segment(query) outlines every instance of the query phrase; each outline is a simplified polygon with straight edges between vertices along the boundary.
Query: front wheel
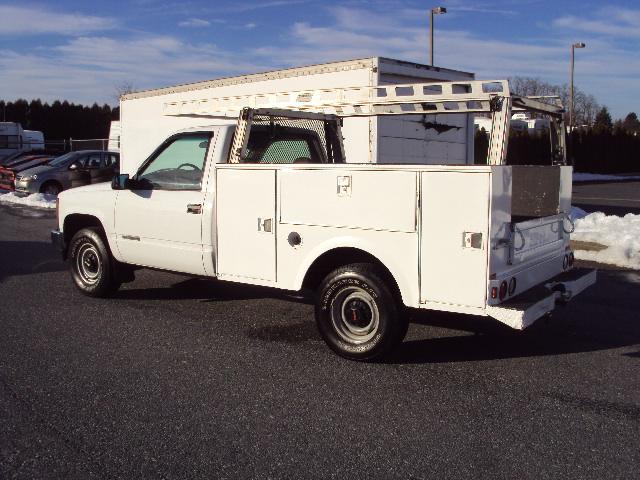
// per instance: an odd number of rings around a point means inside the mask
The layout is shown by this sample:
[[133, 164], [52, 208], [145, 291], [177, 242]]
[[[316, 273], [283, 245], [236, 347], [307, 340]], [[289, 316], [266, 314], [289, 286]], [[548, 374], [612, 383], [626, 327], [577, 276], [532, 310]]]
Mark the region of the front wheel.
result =
[[69, 248], [69, 260], [72, 277], [76, 286], [85, 295], [96, 297], [104, 297], [118, 289], [120, 285], [109, 250], [105, 242], [97, 230], [93, 228], [85, 228], [77, 232], [71, 240]]
[[62, 187], [56, 182], [46, 182], [41, 189], [41, 193], [49, 195], [53, 195], [56, 196], [62, 191]]
[[387, 277], [380, 268], [372, 264], [361, 263], [348, 265], [335, 270], [328, 275], [322, 283], [315, 310], [316, 322], [321, 335], [330, 348], [343, 357], [354, 360], [377, 360], [402, 342], [408, 327], [407, 316], [401, 314], [402, 309], [397, 297], [389, 287], [389, 280], [385, 281]]

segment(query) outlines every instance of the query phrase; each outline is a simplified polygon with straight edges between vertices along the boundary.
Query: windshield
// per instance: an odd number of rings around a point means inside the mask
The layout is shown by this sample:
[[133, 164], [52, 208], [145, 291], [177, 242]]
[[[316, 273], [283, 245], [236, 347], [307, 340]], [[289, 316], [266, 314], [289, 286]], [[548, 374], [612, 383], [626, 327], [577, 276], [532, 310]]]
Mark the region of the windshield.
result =
[[75, 152], [70, 152], [61, 156], [57, 157], [48, 163], [49, 165], [54, 166], [59, 166], [64, 164], [68, 161], [75, 157]]

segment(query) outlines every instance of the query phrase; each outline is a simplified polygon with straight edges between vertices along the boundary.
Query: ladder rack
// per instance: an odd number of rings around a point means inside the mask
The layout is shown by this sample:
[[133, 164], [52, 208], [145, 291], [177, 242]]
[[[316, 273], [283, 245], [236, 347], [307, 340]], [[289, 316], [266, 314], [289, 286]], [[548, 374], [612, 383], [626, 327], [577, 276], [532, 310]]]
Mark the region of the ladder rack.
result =
[[335, 88], [209, 98], [169, 102], [163, 104], [163, 115], [176, 116], [191, 115], [202, 116], [236, 116], [245, 107], [254, 108], [271, 108], [306, 111], [337, 115], [342, 117], [422, 113], [489, 112], [491, 98], [497, 95], [509, 97], [509, 89], [507, 80], [477, 81], [428, 83], [344, 88]]
[[[261, 108], [306, 111], [336, 115], [341, 117], [438, 113], [492, 112], [491, 100], [496, 97], [511, 97], [507, 80], [490, 80], [488, 81], [470, 81], [427, 83], [343, 88], [334, 88], [208, 98], [167, 102], [163, 104], [163, 115], [173, 116], [237, 117], [240, 111], [246, 107], [254, 109]], [[561, 108], [556, 105], [550, 105], [535, 99], [514, 96], [514, 110], [531, 109], [540, 112], [557, 115]]]

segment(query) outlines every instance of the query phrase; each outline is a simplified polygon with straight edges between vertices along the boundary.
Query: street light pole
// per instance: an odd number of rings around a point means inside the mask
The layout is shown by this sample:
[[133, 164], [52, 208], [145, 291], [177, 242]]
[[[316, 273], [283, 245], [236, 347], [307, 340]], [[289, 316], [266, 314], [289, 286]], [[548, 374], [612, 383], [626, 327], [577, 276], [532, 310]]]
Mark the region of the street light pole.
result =
[[585, 48], [585, 43], [579, 42], [571, 45], [571, 51], [570, 74], [570, 93], [569, 104], [570, 102], [569, 111], [569, 128], [571, 132], [573, 130], [574, 122], [574, 72], [575, 50], [577, 48]]
[[443, 14], [447, 13], [447, 9], [444, 7], [435, 7], [430, 10], [430, 65], [434, 67], [434, 14]]

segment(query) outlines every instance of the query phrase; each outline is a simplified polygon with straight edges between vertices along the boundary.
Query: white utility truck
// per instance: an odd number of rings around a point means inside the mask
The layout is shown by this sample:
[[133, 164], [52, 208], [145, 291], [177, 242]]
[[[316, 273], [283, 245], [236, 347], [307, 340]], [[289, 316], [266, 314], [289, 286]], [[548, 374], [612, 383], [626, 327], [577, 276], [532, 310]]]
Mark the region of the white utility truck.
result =
[[[52, 240], [69, 260], [73, 281], [84, 294], [103, 297], [134, 278], [135, 268], [148, 267], [235, 282], [314, 293], [316, 322], [323, 338], [335, 352], [350, 359], [367, 360], [379, 358], [403, 340], [408, 324], [405, 308], [438, 310], [491, 317], [515, 329], [523, 329], [596, 281], [595, 271], [574, 268], [570, 244], [571, 166], [505, 166], [511, 111], [532, 111], [552, 118], [551, 143], [556, 163], [564, 163], [563, 107], [512, 95], [506, 81], [463, 81], [319, 89], [214, 97], [205, 89], [196, 89], [181, 98], [167, 98], [160, 110], [132, 119], [123, 99], [122, 140], [123, 172], [109, 184], [92, 185], [62, 192], [58, 199], [59, 228], [52, 232]], [[393, 119], [411, 135], [418, 136], [409, 116], [420, 120], [424, 163], [386, 163], [380, 150], [375, 164], [368, 153], [350, 159], [345, 144], [358, 145], [341, 127], [349, 120], [368, 120]], [[472, 134], [474, 113], [490, 114], [492, 123], [487, 163], [472, 166], [467, 155], [456, 164], [438, 164], [444, 142], [455, 135], [460, 117]], [[159, 131], [156, 149], [128, 149], [139, 132], [149, 132], [156, 127]]]

